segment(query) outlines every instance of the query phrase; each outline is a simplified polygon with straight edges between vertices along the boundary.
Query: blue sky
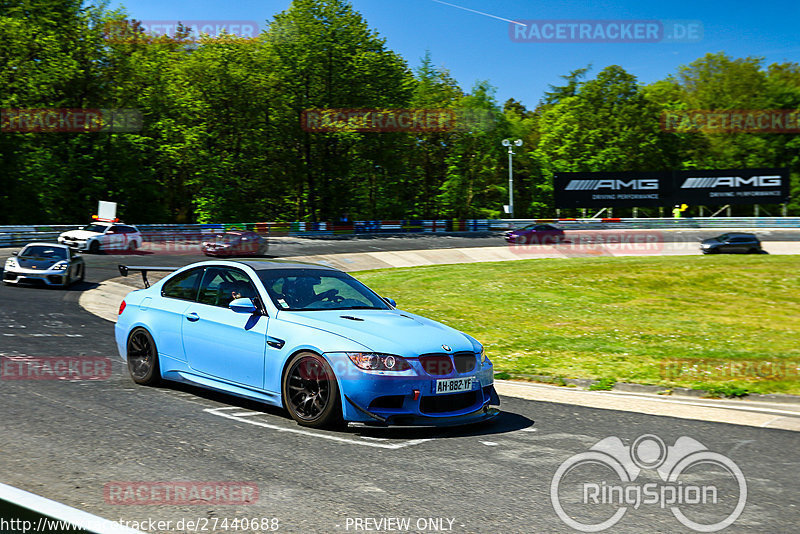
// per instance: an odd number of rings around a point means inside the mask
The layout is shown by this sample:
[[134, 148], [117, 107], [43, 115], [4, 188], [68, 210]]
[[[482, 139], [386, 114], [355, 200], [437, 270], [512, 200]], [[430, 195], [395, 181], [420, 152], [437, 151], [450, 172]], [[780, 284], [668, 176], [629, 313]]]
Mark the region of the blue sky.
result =
[[[765, 64], [788, 61], [800, 62], [800, 39], [797, 32], [800, 19], [800, 0], [785, 0], [716, 2], [700, 0], [675, 0], [656, 2], [620, 0], [540, 2], [529, 0], [446, 0], [447, 4], [434, 0], [350, 0], [354, 7], [387, 42], [387, 46], [404, 57], [414, 68], [428, 49], [435, 64], [446, 67], [463, 88], [468, 89], [478, 80], [488, 80], [496, 89], [499, 103], [513, 97], [533, 109], [550, 84], [559, 84], [561, 75], [590, 64], [594, 74], [608, 65], [619, 64], [645, 84], [660, 79], [708, 52], [724, 51], [735, 57], [757, 56], [765, 58]], [[494, 17], [516, 21], [527, 20], [681, 20], [700, 21], [703, 30], [702, 39], [694, 42], [573, 43], [513, 42], [509, 35], [509, 23]], [[265, 27], [266, 21], [289, 6], [290, 0], [128, 0], [116, 3], [112, 0], [110, 7], [124, 6], [132, 17], [143, 20], [252, 20]]]

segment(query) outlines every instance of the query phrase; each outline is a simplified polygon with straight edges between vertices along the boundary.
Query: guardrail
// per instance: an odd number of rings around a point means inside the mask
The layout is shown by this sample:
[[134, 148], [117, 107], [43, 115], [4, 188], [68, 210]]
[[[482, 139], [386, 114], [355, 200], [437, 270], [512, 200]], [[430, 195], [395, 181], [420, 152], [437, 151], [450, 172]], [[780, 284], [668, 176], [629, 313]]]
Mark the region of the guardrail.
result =
[[[201, 224], [159, 224], [137, 225], [146, 242], [161, 243], [197, 243], [210, 236], [228, 230], [251, 230], [265, 236], [328, 237], [355, 235], [398, 234], [476, 233], [491, 231], [502, 231], [535, 223], [556, 224], [565, 229], [679, 229], [726, 228], [730, 229], [785, 228], [800, 228], [800, 217], [720, 217], [690, 218], [681, 218], [526, 219], [502, 220], [481, 219], [387, 220], [343, 222], [276, 222]], [[80, 228], [80, 225], [32, 225], [28, 226], [0, 226], [0, 247], [19, 246], [35, 241], [55, 241], [61, 232]]]

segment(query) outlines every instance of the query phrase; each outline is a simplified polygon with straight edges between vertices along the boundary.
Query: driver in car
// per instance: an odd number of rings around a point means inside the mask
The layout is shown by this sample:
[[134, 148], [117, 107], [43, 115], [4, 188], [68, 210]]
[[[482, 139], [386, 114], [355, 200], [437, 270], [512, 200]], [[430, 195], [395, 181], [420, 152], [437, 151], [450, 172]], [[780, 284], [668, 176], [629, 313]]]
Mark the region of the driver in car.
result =
[[301, 276], [293, 280], [289, 279], [285, 280], [283, 291], [284, 300], [293, 308], [304, 308], [314, 302], [335, 297], [339, 290], [331, 289], [318, 294], [314, 290], [314, 286], [321, 284], [321, 277]]

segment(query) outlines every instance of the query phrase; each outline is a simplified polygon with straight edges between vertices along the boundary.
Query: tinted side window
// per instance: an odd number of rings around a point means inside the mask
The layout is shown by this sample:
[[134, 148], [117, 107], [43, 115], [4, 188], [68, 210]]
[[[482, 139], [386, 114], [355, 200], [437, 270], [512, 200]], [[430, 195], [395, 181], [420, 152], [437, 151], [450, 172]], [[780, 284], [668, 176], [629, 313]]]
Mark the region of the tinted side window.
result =
[[236, 295], [240, 296], [235, 298], [252, 298], [257, 296], [255, 288], [247, 274], [237, 269], [227, 268], [207, 268], [200, 289], [198, 302], [205, 304], [227, 308]]
[[182, 273], [172, 278], [164, 284], [161, 294], [165, 297], [174, 298], [184, 300], [195, 300], [197, 295], [197, 290], [204, 268], [197, 268]]

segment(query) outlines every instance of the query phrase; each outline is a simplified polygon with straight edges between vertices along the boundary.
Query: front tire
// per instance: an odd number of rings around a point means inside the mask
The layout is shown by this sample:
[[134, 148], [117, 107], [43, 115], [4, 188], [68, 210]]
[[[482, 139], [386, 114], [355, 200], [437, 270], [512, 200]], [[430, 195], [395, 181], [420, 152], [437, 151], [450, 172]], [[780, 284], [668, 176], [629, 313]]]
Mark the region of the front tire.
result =
[[128, 339], [127, 346], [127, 356], [128, 368], [131, 376], [135, 383], [143, 385], [152, 386], [159, 384], [161, 379], [157, 348], [153, 339], [149, 332], [143, 328], [137, 328], [131, 334]]
[[89, 252], [93, 254], [99, 254], [100, 252], [100, 245], [98, 241], [92, 241], [89, 246]]
[[320, 355], [310, 352], [300, 352], [291, 359], [282, 380], [282, 392], [284, 405], [293, 419], [301, 426], [317, 428], [338, 426], [342, 421], [342, 413], [337, 380], [328, 362]]

